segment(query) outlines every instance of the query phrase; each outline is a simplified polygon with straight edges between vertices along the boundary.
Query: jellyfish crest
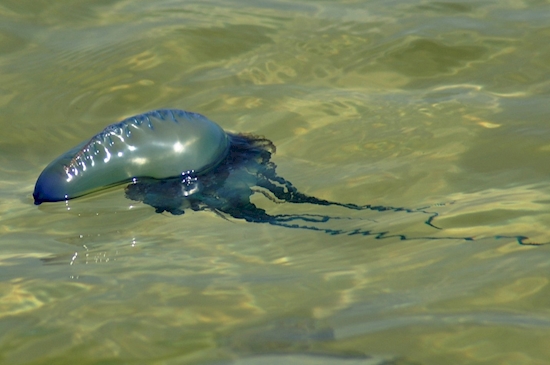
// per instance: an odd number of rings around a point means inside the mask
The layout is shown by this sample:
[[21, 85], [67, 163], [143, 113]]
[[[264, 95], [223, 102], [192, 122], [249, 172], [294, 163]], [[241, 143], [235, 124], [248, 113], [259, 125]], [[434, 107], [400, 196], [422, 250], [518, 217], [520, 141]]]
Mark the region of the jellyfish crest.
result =
[[37, 205], [43, 202], [55, 202], [79, 197], [101, 189], [137, 178], [149, 177], [158, 179], [177, 176], [183, 172], [192, 171], [198, 173], [206, 173], [220, 163], [227, 154], [229, 143], [227, 135], [221, 127], [200, 114], [174, 109], [161, 109], [137, 115], [108, 126], [90, 139], [81, 143], [58, 157], [47, 166], [38, 178], [33, 195]]

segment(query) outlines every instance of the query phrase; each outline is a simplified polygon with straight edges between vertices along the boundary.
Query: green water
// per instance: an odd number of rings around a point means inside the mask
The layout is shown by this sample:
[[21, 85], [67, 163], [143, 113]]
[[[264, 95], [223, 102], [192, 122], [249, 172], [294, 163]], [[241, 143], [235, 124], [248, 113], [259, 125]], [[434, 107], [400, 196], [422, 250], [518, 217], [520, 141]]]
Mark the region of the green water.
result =
[[[550, 3], [541, 0], [423, 1], [221, 1], [131, 0], [42, 1], [0, 0], [0, 364], [381, 364], [546, 364], [550, 362], [550, 246], [521, 246], [512, 236], [530, 237], [524, 242], [550, 242], [550, 133], [548, 107], [550, 91]], [[263, 134], [276, 144], [278, 172], [304, 193], [336, 201], [410, 208], [431, 207], [439, 230], [424, 224], [425, 215], [396, 212], [355, 212], [340, 208], [272, 203], [259, 194], [252, 200], [273, 214], [312, 213], [353, 218], [329, 223], [331, 227], [431, 238], [410, 240], [352, 235], [338, 235], [223, 219], [213, 213], [155, 214], [151, 207], [124, 199], [123, 186], [66, 203], [33, 205], [32, 192], [38, 174], [53, 158], [124, 117], [165, 106], [203, 113], [228, 130]], [[450, 237], [474, 237], [473, 242]]]

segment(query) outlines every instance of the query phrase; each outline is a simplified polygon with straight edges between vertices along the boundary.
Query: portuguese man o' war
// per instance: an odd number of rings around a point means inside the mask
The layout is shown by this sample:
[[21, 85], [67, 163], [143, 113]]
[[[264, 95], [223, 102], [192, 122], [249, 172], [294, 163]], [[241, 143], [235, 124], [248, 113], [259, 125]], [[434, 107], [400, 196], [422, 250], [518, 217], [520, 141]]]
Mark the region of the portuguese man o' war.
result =
[[[388, 211], [426, 214], [425, 224], [439, 230], [433, 223], [438, 214], [422, 208], [415, 209], [335, 202], [300, 193], [292, 183], [276, 173], [276, 165], [270, 160], [277, 147], [267, 138], [249, 134], [225, 132], [219, 125], [200, 114], [174, 109], [160, 109], [140, 114], [108, 126], [104, 130], [61, 155], [47, 166], [40, 175], [36, 183], [33, 195], [36, 206], [44, 202], [66, 201], [112, 186], [126, 183], [125, 194], [128, 199], [140, 201], [153, 207], [157, 213], [167, 212], [176, 215], [184, 214], [185, 210], [201, 211], [210, 210], [223, 217], [231, 217], [255, 223], [265, 223], [278, 226], [319, 231], [333, 235], [339, 234], [373, 236], [378, 239], [394, 237], [404, 240], [410, 237], [385, 231], [377, 232], [365, 229], [344, 229], [324, 228], [323, 224], [329, 221], [347, 218], [316, 214], [270, 214], [264, 209], [257, 207], [251, 200], [253, 193], [260, 193], [276, 203], [312, 204], [318, 206], [337, 206], [352, 210]], [[414, 237], [418, 239], [462, 239], [472, 241], [474, 237]], [[514, 238], [521, 244], [528, 244], [525, 236], [499, 236], [499, 238]]]

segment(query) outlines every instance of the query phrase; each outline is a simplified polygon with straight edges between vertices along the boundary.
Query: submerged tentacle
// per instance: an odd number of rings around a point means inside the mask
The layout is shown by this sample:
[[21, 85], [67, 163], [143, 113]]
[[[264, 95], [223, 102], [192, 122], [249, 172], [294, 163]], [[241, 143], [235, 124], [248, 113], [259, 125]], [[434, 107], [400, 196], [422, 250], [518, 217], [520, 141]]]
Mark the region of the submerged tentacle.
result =
[[433, 220], [438, 216], [438, 212], [430, 212], [426, 210], [428, 207], [414, 209], [414, 208], [397, 207], [366, 204], [367, 205], [359, 205], [351, 203], [343, 203], [331, 201], [319, 198], [299, 192], [297, 188], [289, 181], [277, 174], [276, 169], [276, 164], [267, 159], [257, 167], [256, 175], [257, 179], [256, 184], [257, 186], [265, 189], [274, 195], [278, 200], [291, 203], [304, 204], [309, 204], [325, 206], [338, 206], [354, 210], [368, 210], [381, 212], [386, 211], [413, 213], [423, 213], [429, 215], [424, 223], [436, 229], [442, 229], [433, 224]]
[[[362, 205], [335, 202], [303, 194], [289, 181], [279, 176], [276, 171], [276, 165], [269, 160], [276, 149], [270, 140], [258, 136], [238, 134], [228, 134], [230, 142], [228, 155], [212, 172], [198, 177], [198, 189], [192, 194], [184, 194], [188, 190], [184, 186], [187, 180], [183, 177], [160, 180], [150, 179], [141, 179], [127, 186], [126, 195], [129, 199], [140, 201], [152, 206], [160, 213], [165, 211], [174, 214], [183, 214], [187, 208], [196, 211], [209, 210], [249, 222], [264, 223], [291, 228], [298, 228], [322, 231], [331, 234], [353, 233], [351, 231], [328, 229], [293, 223], [299, 221], [307, 223], [325, 223], [331, 220], [346, 219], [351, 218], [312, 214], [299, 214], [271, 215], [251, 202], [250, 198], [260, 187], [262, 194], [271, 200], [286, 203], [309, 204], [323, 206], [336, 206], [356, 210], [368, 210], [380, 212], [388, 211], [430, 214], [429, 223], [437, 213], [398, 207]], [[376, 233], [381, 237], [386, 234]], [[365, 234], [371, 231], [361, 231]]]
[[[439, 213], [426, 211], [424, 208], [418, 209], [399, 207], [372, 205], [368, 204], [364, 205], [358, 205], [351, 203], [343, 203], [331, 201], [304, 194], [298, 191], [291, 182], [281, 177], [277, 176], [273, 167], [273, 171], [269, 171], [269, 175], [260, 175], [257, 184], [273, 193], [279, 199], [288, 202], [302, 204], [306, 203], [311, 204], [325, 206], [338, 206], [354, 210], [388, 211], [412, 213], [422, 213], [430, 215], [425, 221], [426, 224], [436, 229], [441, 229], [432, 223]], [[273, 181], [277, 182], [279, 185], [273, 183]]]
[[[174, 214], [183, 214], [186, 209], [197, 211], [211, 210], [222, 217], [230, 217], [254, 223], [261, 223], [289, 228], [311, 230], [333, 235], [353, 235], [372, 236], [377, 239], [397, 238], [401, 240], [421, 239], [426, 240], [446, 239], [474, 241], [476, 237], [439, 237], [435, 236], [411, 237], [404, 234], [393, 234], [389, 231], [357, 228], [349, 229], [341, 229], [329, 228], [323, 225], [336, 220], [344, 220], [365, 219], [315, 214], [284, 214], [272, 215], [252, 203], [250, 199], [254, 193], [259, 192], [274, 202], [281, 203], [310, 204], [320, 206], [337, 206], [352, 210], [366, 210], [378, 212], [389, 212], [420, 213], [429, 215], [424, 224], [439, 230], [432, 222], [438, 216], [437, 212], [427, 211], [432, 207], [412, 208], [373, 205], [359, 205], [351, 203], [342, 203], [322, 199], [302, 193], [289, 181], [277, 174], [276, 166], [270, 159], [276, 148], [270, 140], [252, 135], [229, 134], [230, 145], [227, 157], [212, 171], [195, 179], [184, 176], [165, 180], [142, 179], [126, 187], [126, 196], [131, 199], [141, 201], [154, 207], [157, 213], [167, 212]], [[528, 245], [526, 236], [498, 236], [494, 238], [514, 239], [521, 244]], [[190, 181], [197, 184], [190, 195], [188, 185]]]

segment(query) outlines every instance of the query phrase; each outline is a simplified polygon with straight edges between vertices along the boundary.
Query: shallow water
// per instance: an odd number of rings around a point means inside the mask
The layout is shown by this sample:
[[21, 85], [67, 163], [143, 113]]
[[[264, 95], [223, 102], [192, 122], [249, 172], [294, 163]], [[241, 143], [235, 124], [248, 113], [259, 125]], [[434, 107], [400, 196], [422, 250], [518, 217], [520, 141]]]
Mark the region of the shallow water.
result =
[[[72, 1], [40, 2], [0, 0], [0, 363], [10, 364], [98, 364], [258, 364], [279, 363], [364, 364], [546, 364], [550, 358], [549, 266], [550, 246], [521, 246], [513, 236], [527, 236], [526, 243], [550, 243], [550, 164], [550, 128], [547, 123], [550, 82], [550, 7], [547, 1], [291, 1]], [[265, 135], [276, 143], [278, 172], [304, 193], [336, 201], [410, 208], [426, 207], [439, 215], [433, 222], [441, 230], [425, 225], [425, 215], [400, 212], [351, 212], [341, 208], [274, 204], [259, 194], [253, 201], [271, 213], [316, 213], [353, 218], [329, 223], [350, 230], [359, 228], [420, 239], [403, 240], [354, 235], [337, 235], [222, 219], [213, 213], [155, 214], [153, 208], [124, 199], [123, 186], [66, 203], [33, 205], [31, 193], [38, 174], [55, 157], [114, 122], [137, 113], [168, 106], [202, 113], [229, 130]]]

